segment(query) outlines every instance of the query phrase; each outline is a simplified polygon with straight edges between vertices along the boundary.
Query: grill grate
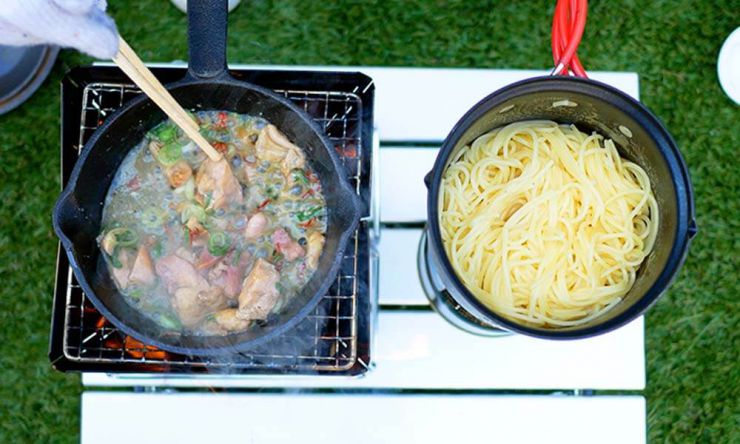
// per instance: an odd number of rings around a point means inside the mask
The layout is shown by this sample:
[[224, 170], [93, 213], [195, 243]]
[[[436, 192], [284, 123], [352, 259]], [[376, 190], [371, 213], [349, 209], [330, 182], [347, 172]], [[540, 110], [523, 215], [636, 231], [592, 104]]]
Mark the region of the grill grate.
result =
[[[368, 237], [366, 225], [362, 223], [349, 243], [337, 279], [312, 314], [283, 336], [247, 353], [242, 353], [222, 361], [217, 358], [202, 358], [168, 353], [146, 346], [126, 337], [103, 318], [85, 296], [69, 266], [59, 271], [62, 284], [66, 285], [62, 353], [67, 360], [81, 364], [107, 364], [125, 370], [206, 372], [211, 371], [303, 373], [345, 371], [357, 365], [367, 368], [367, 364], [358, 356], [358, 298], [369, 296], [369, 279], [366, 266], [360, 261], [363, 249], [367, 249]], [[363, 162], [363, 157], [372, 153], [363, 153], [362, 127], [363, 119], [362, 100], [358, 95], [348, 92], [275, 89], [281, 94], [303, 108], [325, 131], [338, 153], [350, 180], [359, 196], [367, 190], [369, 162]], [[71, 149], [75, 161], [82, 146], [107, 117], [140, 92], [135, 86], [121, 83], [97, 82], [83, 86], [78, 144]]]

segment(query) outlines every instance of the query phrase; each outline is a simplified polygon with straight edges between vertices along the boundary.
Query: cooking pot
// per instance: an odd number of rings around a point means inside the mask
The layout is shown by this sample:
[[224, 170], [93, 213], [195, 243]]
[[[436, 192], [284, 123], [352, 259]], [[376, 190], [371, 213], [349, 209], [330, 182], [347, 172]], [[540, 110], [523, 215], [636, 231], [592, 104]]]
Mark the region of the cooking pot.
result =
[[[491, 94], [479, 102], [458, 121], [442, 145], [432, 171], [424, 178], [429, 191], [427, 204], [428, 222], [427, 250], [429, 258], [449, 296], [479, 321], [492, 326], [535, 337], [550, 339], [574, 339], [598, 335], [622, 326], [645, 312], [664, 292], [677, 274], [687, 254], [690, 240], [696, 233], [692, 187], [686, 165], [673, 139], [658, 119], [642, 104], [619, 90], [594, 80], [576, 77], [537, 77], [509, 85]], [[659, 209], [659, 226], [654, 248], [639, 268], [634, 285], [618, 304], [602, 315], [582, 325], [559, 328], [546, 328], [527, 325], [505, 317], [490, 309], [474, 297], [455, 273], [443, 247], [439, 224], [440, 184], [446, 168], [459, 152], [480, 136], [496, 128], [515, 122], [536, 119], [544, 119], [575, 125], [583, 132], [595, 131], [614, 141], [621, 156], [638, 164], [647, 172]]]

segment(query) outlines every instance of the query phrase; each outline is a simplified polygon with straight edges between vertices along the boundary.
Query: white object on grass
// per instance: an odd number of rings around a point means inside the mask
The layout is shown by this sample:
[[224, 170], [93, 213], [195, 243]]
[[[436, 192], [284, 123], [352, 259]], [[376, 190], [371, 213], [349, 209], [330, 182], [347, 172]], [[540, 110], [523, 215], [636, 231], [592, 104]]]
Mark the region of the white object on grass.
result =
[[98, 58], [109, 59], [115, 55], [118, 49], [118, 33], [114, 22], [105, 12], [106, 0], [1, 0], [0, 5], [0, 44], [15, 46], [25, 46], [47, 44], [73, 48]]
[[717, 68], [718, 76], [721, 87], [725, 92], [736, 104], [740, 105], [740, 27], [738, 27], [726, 39], [719, 52]]

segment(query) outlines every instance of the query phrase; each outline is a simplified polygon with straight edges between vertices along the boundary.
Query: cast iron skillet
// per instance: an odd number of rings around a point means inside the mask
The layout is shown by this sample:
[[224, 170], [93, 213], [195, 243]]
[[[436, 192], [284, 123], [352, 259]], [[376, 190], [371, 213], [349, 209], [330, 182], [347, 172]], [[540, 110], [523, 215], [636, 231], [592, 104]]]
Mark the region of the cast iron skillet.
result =
[[[621, 91], [596, 81], [574, 77], [538, 77], [514, 83], [491, 94], [479, 102], [460, 119], [442, 145], [433, 169], [425, 178], [428, 189], [428, 257], [438, 271], [449, 295], [469, 313], [485, 324], [544, 339], [577, 339], [601, 334], [626, 324], [647, 310], [666, 289], [677, 274], [686, 256], [690, 240], [696, 233], [693, 196], [688, 170], [674, 141], [659, 120], [644, 106]], [[496, 313], [475, 298], [455, 273], [443, 247], [439, 224], [439, 208], [440, 182], [450, 160], [462, 149], [478, 137], [491, 130], [514, 122], [546, 118], [561, 123], [574, 124], [582, 131], [595, 131], [614, 140], [621, 155], [640, 165], [648, 174], [659, 208], [659, 231], [653, 251], [638, 270], [636, 282], [620, 303], [599, 317], [581, 326], [553, 329], [537, 328], [513, 321]]]
[[275, 125], [306, 151], [308, 161], [321, 180], [328, 212], [326, 240], [317, 269], [309, 282], [278, 314], [272, 315], [259, 328], [222, 337], [173, 334], [128, 305], [115, 287], [96, 243], [106, 194], [120, 164], [131, 148], [135, 147], [149, 130], [165, 119], [165, 115], [145, 96], [138, 97], [110, 117], [93, 135], [83, 149], [69, 181], [54, 207], [53, 224], [81, 287], [101, 314], [125, 333], [143, 342], [169, 351], [190, 355], [208, 355], [238, 352], [251, 348], [288, 330], [308, 315], [327, 292], [338, 270], [346, 245], [360, 218], [359, 200], [345, 179], [344, 172], [331, 144], [310, 117], [286, 99], [265, 88], [233, 79], [226, 70], [227, 0], [190, 0], [188, 4], [190, 65], [185, 78], [167, 87], [177, 101], [187, 109], [202, 110], [225, 110], [261, 116]]

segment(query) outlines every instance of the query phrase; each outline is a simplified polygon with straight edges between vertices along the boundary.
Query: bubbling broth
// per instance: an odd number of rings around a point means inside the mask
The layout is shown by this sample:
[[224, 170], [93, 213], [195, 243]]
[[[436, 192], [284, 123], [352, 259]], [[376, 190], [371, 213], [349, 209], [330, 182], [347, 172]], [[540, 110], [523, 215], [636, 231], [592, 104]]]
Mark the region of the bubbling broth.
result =
[[125, 158], [114, 179], [106, 199], [98, 242], [113, 280], [127, 302], [168, 330], [201, 335], [223, 335], [243, 331], [277, 313], [311, 279], [323, 248], [326, 229], [326, 207], [320, 181], [306, 160], [305, 152], [286, 138], [277, 128], [262, 118], [222, 111], [204, 111], [193, 114], [204, 135], [224, 157], [218, 161], [210, 160], [169, 120], [155, 127]]

